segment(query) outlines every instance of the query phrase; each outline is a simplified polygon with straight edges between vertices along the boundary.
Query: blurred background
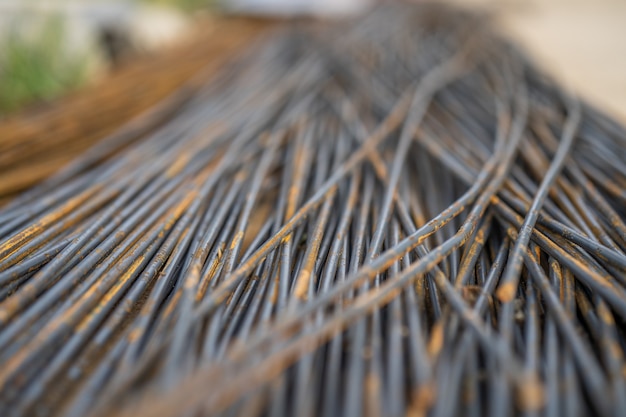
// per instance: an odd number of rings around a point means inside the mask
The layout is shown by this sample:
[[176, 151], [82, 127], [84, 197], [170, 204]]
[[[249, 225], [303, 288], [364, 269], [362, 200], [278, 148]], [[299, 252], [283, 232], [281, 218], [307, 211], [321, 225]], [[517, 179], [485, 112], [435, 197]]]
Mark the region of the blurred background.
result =
[[502, 28], [502, 32], [522, 46], [535, 61], [537, 65], [545, 69], [557, 79], [560, 83], [573, 90], [598, 107], [626, 122], [626, 36], [626, 0], [456, 0], [455, 3], [470, 7], [491, 10]]
[[[98, 141], [141, 114], [202, 71], [204, 76], [217, 71], [232, 57], [278, 26], [299, 21], [292, 17], [338, 17], [357, 13], [377, 2], [390, 2], [399, 0], [36, 0], [0, 0], [0, 205], [53, 173]], [[490, 13], [504, 34], [522, 46], [538, 66], [548, 71], [561, 83], [622, 122], [626, 119], [626, 0], [451, 0], [453, 4]]]
[[[0, 0], [0, 115], [4, 116], [63, 96], [83, 86], [100, 82], [114, 71], [135, 60], [170, 49], [189, 40], [190, 34], [201, 29], [208, 31], [216, 19], [225, 19], [233, 14], [283, 18], [292, 15], [335, 15], [355, 12], [372, 4], [371, 0], [109, 0]], [[486, 10], [494, 15], [508, 35], [522, 44], [539, 65], [545, 68], [567, 85], [600, 107], [621, 118], [626, 119], [626, 44], [626, 1], [620, 0], [451, 0], [465, 7]]]

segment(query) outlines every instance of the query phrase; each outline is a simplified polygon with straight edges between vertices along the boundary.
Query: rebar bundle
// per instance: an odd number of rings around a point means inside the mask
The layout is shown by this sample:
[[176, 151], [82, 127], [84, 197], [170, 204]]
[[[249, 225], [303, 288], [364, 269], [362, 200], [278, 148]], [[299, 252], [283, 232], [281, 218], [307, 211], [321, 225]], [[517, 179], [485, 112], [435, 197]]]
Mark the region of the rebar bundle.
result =
[[259, 43], [216, 80], [199, 86], [191, 97], [165, 116], [168, 101], [86, 152], [57, 175], [18, 197], [0, 212], [0, 416], [395, 416], [620, 415], [626, 413], [626, 192], [626, 129], [561, 89], [513, 47], [493, 33], [485, 17], [441, 7], [397, 5], [380, 8], [357, 20], [312, 25], [279, 33]]

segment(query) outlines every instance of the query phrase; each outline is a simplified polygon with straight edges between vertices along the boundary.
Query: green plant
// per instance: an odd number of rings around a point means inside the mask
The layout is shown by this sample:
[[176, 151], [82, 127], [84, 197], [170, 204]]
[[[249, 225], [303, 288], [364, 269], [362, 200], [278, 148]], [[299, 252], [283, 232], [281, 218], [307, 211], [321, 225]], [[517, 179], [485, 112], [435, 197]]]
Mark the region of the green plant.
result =
[[216, 5], [217, 1], [215, 0], [141, 0], [145, 3], [161, 5], [172, 7], [183, 10], [188, 11], [192, 11], [209, 8]]
[[0, 113], [7, 113], [18, 109], [30, 103], [48, 100], [80, 85], [85, 81], [87, 73], [87, 63], [84, 57], [69, 55], [64, 46], [65, 34], [63, 21], [59, 18], [48, 18], [42, 23], [42, 27], [32, 36], [26, 37], [16, 31], [11, 32], [0, 44]]

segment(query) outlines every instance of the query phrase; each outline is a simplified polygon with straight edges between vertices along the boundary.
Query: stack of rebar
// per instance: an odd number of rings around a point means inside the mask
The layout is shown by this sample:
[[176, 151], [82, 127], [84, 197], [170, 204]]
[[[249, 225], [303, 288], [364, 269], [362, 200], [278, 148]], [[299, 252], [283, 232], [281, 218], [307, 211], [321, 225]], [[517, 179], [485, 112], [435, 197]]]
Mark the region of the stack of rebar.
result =
[[202, 85], [173, 112], [164, 112], [169, 100], [86, 152], [57, 175], [26, 192], [0, 211], [0, 416], [396, 416], [621, 415], [626, 413], [626, 129], [561, 89], [513, 47], [493, 33], [485, 17], [441, 7], [397, 5], [378, 8], [360, 19], [311, 25], [275, 34], [257, 45], [215, 80]]

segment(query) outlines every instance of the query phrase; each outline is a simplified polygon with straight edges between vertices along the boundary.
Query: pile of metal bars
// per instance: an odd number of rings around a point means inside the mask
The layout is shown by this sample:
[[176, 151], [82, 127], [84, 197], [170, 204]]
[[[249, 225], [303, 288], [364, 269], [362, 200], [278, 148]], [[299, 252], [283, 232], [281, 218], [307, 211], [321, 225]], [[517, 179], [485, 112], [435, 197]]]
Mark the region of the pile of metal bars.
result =
[[26, 192], [0, 210], [0, 416], [330, 416], [544, 416], [623, 415], [626, 411], [626, 129], [561, 89], [493, 30], [485, 17], [437, 6], [396, 5], [378, 8], [358, 19], [317, 23], [277, 33], [261, 41], [213, 81], [202, 84], [183, 102], [176, 94], [80, 156], [58, 174]]

